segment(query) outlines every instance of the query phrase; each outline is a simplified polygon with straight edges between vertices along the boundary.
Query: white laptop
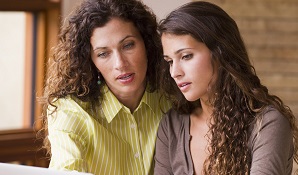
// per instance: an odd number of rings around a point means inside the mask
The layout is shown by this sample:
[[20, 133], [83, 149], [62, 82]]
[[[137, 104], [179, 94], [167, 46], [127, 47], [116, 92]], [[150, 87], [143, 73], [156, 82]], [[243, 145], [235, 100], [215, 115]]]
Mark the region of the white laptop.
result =
[[21, 165], [5, 163], [0, 163], [0, 174], [3, 175], [93, 175], [89, 173], [85, 173], [74, 171], [60, 171], [46, 168], [30, 166]]

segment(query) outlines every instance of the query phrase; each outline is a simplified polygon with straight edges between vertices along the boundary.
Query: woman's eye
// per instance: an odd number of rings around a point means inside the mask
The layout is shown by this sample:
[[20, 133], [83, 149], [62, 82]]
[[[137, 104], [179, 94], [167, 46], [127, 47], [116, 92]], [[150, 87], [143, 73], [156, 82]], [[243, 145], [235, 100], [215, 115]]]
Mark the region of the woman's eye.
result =
[[183, 56], [182, 55], [182, 59], [187, 59], [185, 60], [190, 59], [193, 57], [193, 54], [188, 54]]
[[165, 61], [170, 65], [174, 64], [173, 63], [173, 62], [174, 61], [170, 60]]
[[122, 47], [125, 49], [129, 49], [133, 47], [134, 46], [134, 42], [131, 42], [126, 44]]
[[96, 55], [101, 58], [106, 58], [108, 55], [108, 53], [106, 52], [102, 52]]

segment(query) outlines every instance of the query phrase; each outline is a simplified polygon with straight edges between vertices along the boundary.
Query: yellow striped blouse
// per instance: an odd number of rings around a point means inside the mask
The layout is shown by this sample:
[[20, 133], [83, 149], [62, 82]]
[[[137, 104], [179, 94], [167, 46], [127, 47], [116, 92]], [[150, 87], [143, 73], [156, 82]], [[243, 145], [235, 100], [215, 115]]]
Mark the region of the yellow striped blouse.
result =
[[49, 168], [64, 170], [74, 170], [82, 172], [89, 172], [95, 175], [134, 175], [140, 175], [153, 174], [153, 164], [154, 150], [158, 125], [163, 114], [162, 112], [166, 112], [170, 107], [170, 103], [164, 99], [160, 99], [160, 93], [151, 93], [145, 92], [138, 107], [132, 114], [128, 108], [122, 105], [106, 86], [104, 88], [104, 98], [101, 106], [94, 111], [89, 108], [89, 104], [70, 97], [60, 99], [55, 103], [58, 107], [57, 111], [53, 115], [48, 114], [48, 123], [49, 137], [52, 155]]

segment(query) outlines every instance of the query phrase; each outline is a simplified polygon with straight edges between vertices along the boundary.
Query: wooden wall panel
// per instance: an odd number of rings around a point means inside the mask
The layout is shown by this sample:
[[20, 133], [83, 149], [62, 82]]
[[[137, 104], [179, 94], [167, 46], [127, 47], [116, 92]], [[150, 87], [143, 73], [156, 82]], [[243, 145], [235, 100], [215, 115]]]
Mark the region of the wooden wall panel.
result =
[[250, 57], [251, 60], [262, 61], [268, 61], [273, 62], [277, 61], [291, 63], [297, 63], [297, 48], [293, 47], [294, 48], [282, 47], [275, 48], [263, 47], [254, 47], [252, 46], [248, 48], [248, 50]]
[[262, 48], [267, 46], [268, 47], [274, 49], [279, 49], [276, 47], [280, 47], [297, 48], [298, 46], [298, 35], [295, 35], [291, 33], [287, 34], [288, 33], [282, 33], [278, 34], [271, 32], [242, 32], [242, 36], [245, 41], [247, 47], [260, 47]]
[[295, 0], [244, 0], [246, 1], [240, 0], [209, 0], [207, 1], [213, 2], [219, 5], [233, 16], [239, 17], [262, 18], [275, 18], [279, 19], [284, 18], [292, 18], [293, 14], [297, 14], [298, 6], [297, 1]]

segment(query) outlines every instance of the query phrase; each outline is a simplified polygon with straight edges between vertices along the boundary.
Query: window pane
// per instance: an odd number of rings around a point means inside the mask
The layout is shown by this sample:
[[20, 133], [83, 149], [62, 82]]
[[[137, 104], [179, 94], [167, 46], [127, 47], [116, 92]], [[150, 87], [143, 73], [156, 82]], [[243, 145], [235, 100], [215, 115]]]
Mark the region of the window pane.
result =
[[29, 122], [25, 122], [29, 119], [26, 119], [24, 114], [25, 108], [24, 110], [25, 80], [25, 74], [26, 36], [26, 12], [0, 12], [0, 22], [1, 20], [0, 36], [1, 40], [0, 41], [0, 80], [1, 84], [0, 89], [0, 107], [1, 111], [0, 116], [0, 130], [7, 129], [16, 129], [20, 128], [29, 127]]

